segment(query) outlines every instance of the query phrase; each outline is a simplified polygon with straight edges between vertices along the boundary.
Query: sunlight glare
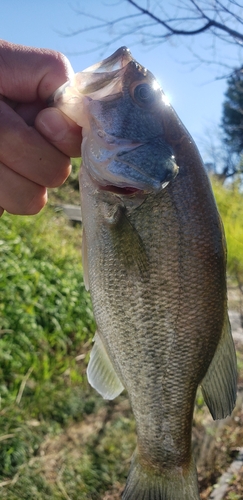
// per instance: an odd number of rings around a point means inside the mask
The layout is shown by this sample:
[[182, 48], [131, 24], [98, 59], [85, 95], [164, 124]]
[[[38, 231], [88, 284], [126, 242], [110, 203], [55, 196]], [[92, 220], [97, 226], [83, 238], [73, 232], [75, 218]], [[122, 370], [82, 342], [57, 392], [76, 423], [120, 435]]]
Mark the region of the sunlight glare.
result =
[[[156, 91], [160, 89], [162, 90], [161, 87], [160, 82], [159, 84], [158, 80], [154, 79], [152, 84], [152, 88]], [[170, 100], [168, 96], [163, 93], [163, 90], [162, 93], [162, 100], [165, 105], [168, 106], [170, 105]]]
[[170, 101], [167, 95], [163, 94], [162, 95], [162, 100], [165, 105], [168, 106], [170, 105]]
[[161, 87], [159, 83], [156, 79], [154, 79], [152, 85], [153, 90], [154, 90], [156, 91], [160, 89]]

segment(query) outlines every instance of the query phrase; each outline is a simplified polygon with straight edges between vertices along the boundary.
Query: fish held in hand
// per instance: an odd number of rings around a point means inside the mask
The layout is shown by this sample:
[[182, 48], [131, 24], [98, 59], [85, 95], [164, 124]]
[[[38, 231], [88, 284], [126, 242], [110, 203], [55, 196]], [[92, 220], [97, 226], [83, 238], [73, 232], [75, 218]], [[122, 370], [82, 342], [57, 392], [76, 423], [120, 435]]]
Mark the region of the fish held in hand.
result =
[[83, 226], [83, 263], [86, 286], [90, 289], [97, 329], [88, 367], [88, 378], [92, 386], [106, 399], [114, 399], [125, 388], [128, 393], [137, 426], [137, 444], [123, 496], [123, 500], [199, 500], [196, 471], [191, 452], [191, 434], [193, 411], [197, 388], [201, 385], [204, 398], [214, 419], [223, 418], [230, 414], [235, 404], [236, 392], [236, 359], [227, 310], [226, 273], [226, 250], [222, 226], [208, 179], [198, 151], [191, 137], [166, 99], [154, 76], [134, 60], [127, 48], [121, 48], [110, 57], [78, 74], [54, 94], [51, 102], [83, 127], [82, 164], [80, 179], [81, 202]]

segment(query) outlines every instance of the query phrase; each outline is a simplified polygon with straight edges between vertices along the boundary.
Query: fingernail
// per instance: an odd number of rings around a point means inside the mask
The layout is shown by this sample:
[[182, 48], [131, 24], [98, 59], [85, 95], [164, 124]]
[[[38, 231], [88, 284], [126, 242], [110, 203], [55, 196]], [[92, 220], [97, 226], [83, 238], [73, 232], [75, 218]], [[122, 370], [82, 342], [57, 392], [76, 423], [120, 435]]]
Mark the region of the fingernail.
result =
[[47, 108], [42, 110], [37, 117], [36, 122], [37, 127], [40, 132], [47, 137], [52, 141], [60, 141], [64, 138], [67, 133], [68, 128], [67, 123], [64, 117], [60, 111], [54, 108]]

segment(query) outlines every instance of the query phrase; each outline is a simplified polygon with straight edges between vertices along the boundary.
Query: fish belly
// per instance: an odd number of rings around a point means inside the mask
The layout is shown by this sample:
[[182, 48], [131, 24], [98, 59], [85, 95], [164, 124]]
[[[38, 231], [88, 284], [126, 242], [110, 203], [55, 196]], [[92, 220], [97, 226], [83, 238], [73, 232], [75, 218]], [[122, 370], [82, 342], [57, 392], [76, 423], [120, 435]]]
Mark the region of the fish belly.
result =
[[[129, 214], [119, 204], [115, 205], [101, 197], [85, 182], [85, 172], [83, 172], [81, 196], [84, 216], [83, 221], [86, 237], [89, 283], [99, 338], [123, 387], [127, 389], [137, 426], [138, 444], [131, 470], [129, 484], [124, 494], [125, 499], [140, 498], [139, 493], [130, 494], [134, 489], [142, 470], [147, 483], [153, 482], [154, 477], [160, 478], [161, 490], [182, 489], [183, 483], [188, 484], [189, 496], [172, 496], [168, 498], [198, 499], [196, 474], [191, 455], [191, 426], [196, 390], [203, 378], [214, 355], [222, 332], [225, 310], [224, 257], [220, 229], [213, 220], [204, 221], [204, 235], [195, 217], [193, 221], [183, 215], [185, 207], [180, 207], [175, 192], [170, 188], [146, 199], [142, 205]], [[167, 498], [161, 494], [157, 499]]]

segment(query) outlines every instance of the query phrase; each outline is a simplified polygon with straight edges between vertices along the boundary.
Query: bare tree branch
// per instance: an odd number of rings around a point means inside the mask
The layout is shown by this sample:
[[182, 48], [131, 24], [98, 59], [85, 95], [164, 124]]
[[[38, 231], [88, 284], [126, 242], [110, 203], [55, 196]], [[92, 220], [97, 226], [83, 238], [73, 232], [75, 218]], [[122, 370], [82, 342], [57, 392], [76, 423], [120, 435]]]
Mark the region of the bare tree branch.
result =
[[[205, 25], [195, 30], [180, 30], [173, 28], [166, 22], [156, 16], [150, 11], [138, 5], [135, 1], [131, 0], [127, 0], [127, 2], [137, 8], [140, 12], [149, 17], [166, 28], [167, 29], [169, 33], [176, 35], [195, 35], [203, 32], [210, 28], [212, 25], [212, 21], [208, 21]], [[243, 37], [242, 35], [242, 39], [243, 41]]]
[[[194, 49], [193, 58], [207, 64], [210, 58], [213, 64], [219, 67], [225, 65], [226, 69], [230, 58], [232, 70], [242, 63], [240, 53], [243, 43], [243, 10], [239, 0], [175, 0], [169, 3], [156, 0], [147, 1], [141, 0], [123, 0], [124, 8], [119, 12], [123, 13], [115, 17], [112, 10], [118, 4], [106, 3], [106, 9], [109, 5], [109, 11], [101, 17], [91, 13], [87, 13], [88, 6], [85, 11], [74, 9], [81, 18], [81, 24], [80, 28], [64, 34], [67, 36], [72, 36], [95, 31], [94, 50], [102, 51], [125, 37], [129, 39], [129, 44], [140, 43], [150, 48], [156, 45], [172, 41], [184, 41], [189, 53]], [[227, 52], [224, 47], [231, 46], [239, 49], [239, 55], [234, 49], [234, 54]], [[191, 39], [201, 37], [201, 46], [196, 48]], [[102, 33], [102, 41], [98, 40], [97, 31]], [[90, 19], [92, 23], [84, 25], [84, 19]]]
[[[169, 33], [176, 35], [186, 35], [184, 36], [196, 35], [209, 30], [210, 28], [214, 27], [221, 31], [225, 32], [234, 38], [243, 41], [243, 34], [235, 30], [224, 24], [218, 22], [213, 19], [210, 19], [194, 0], [190, 0], [191, 2], [201, 15], [201, 19], [208, 20], [205, 24], [199, 28], [192, 30], [176, 29], [172, 27], [169, 23], [160, 18], [156, 16], [149, 10], [144, 8], [137, 3], [133, 0], [127, 0], [128, 3], [132, 5], [140, 12], [145, 15], [149, 17], [167, 29]], [[237, 17], [234, 15], [227, 9], [226, 11], [232, 15], [235, 19]]]
[[77, 30], [73, 31], [73, 30], [69, 33], [61, 33], [59, 30], [59, 34], [60, 34], [66, 37], [70, 37], [78, 35], [84, 33], [102, 28], [106, 28], [110, 26], [110, 27], [129, 19], [129, 20], [140, 17], [142, 15], [140, 14], [128, 15], [117, 18], [119, 19], [112, 20], [110, 21], [96, 16], [92, 14], [84, 13], [82, 11], [82, 16], [89, 18], [93, 20], [96, 20], [100, 22], [100, 24], [96, 24], [88, 27], [81, 28]]

